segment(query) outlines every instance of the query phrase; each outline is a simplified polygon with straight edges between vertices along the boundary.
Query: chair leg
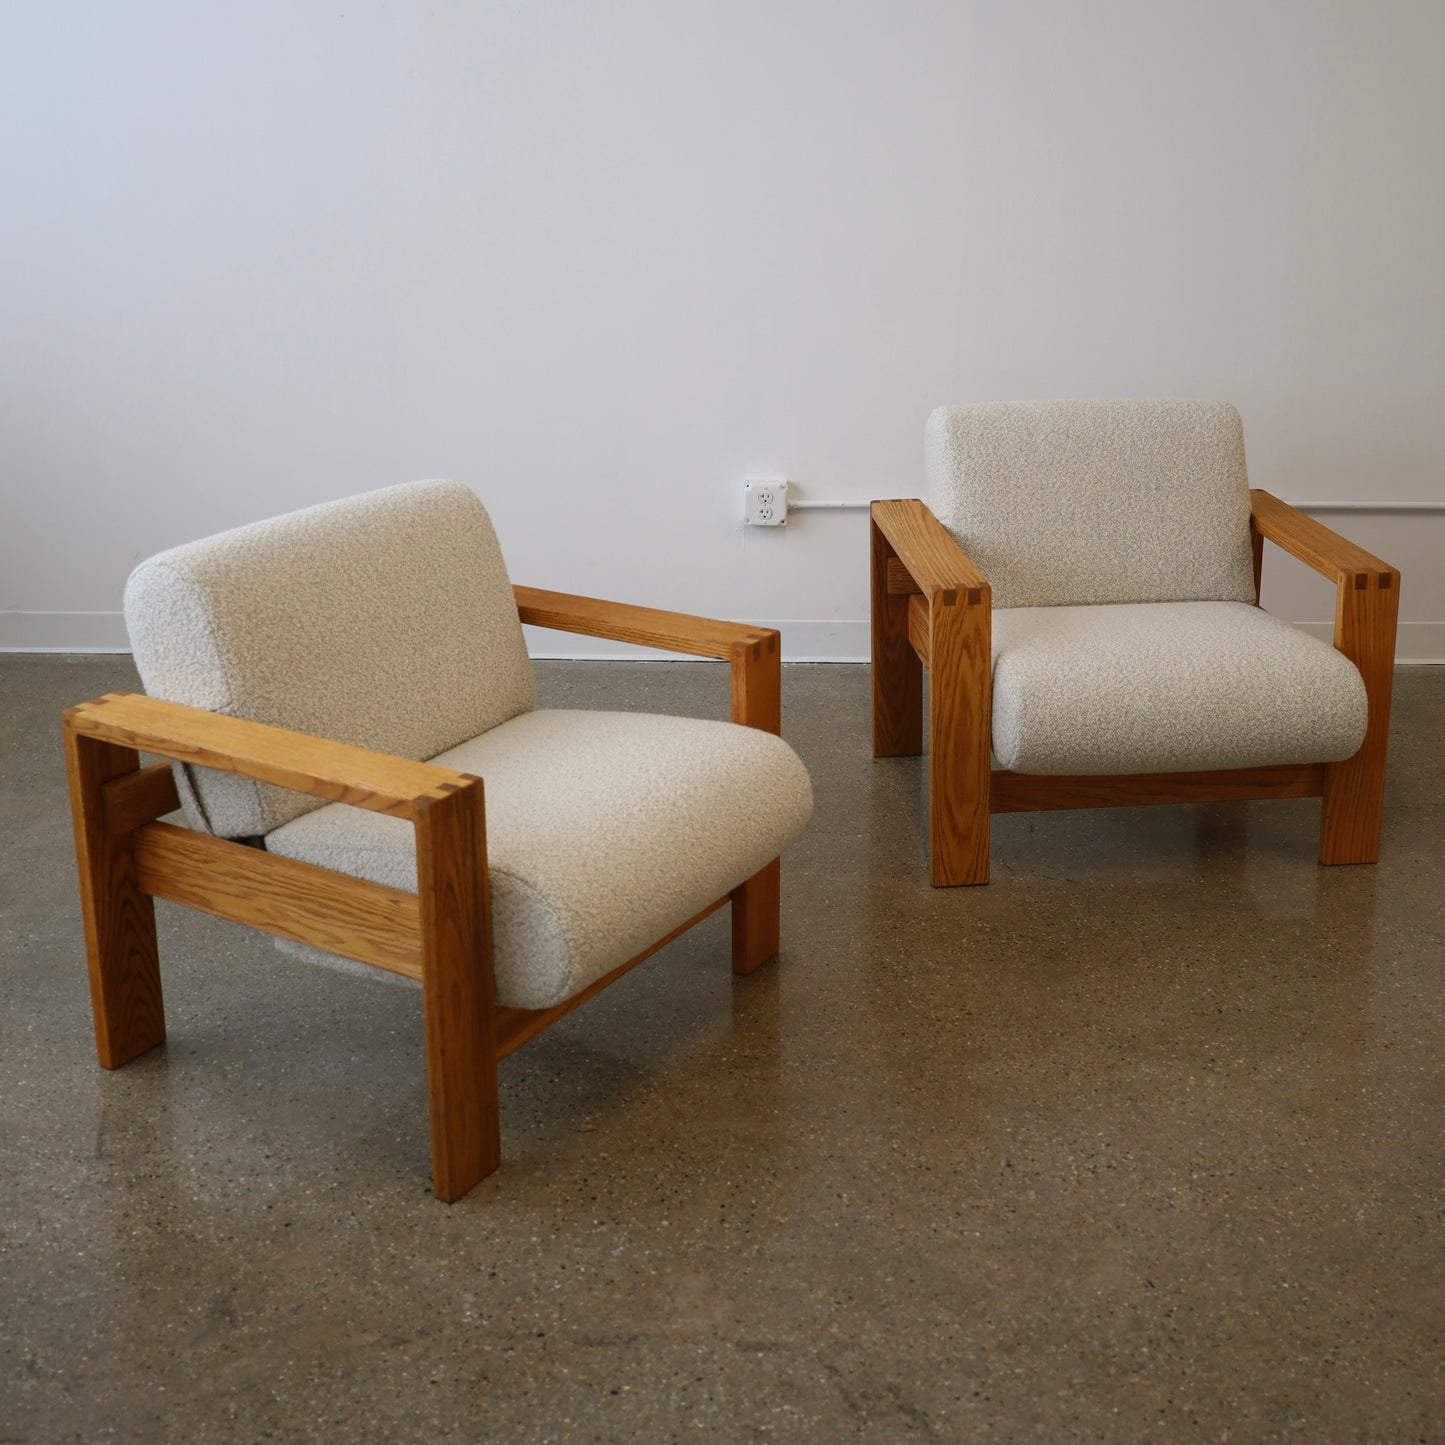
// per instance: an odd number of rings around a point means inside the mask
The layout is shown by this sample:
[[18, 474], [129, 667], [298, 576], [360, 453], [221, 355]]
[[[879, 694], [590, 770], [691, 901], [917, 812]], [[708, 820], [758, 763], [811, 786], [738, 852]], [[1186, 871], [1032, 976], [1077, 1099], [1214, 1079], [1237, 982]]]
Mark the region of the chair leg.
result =
[[777, 953], [780, 943], [780, 859], [775, 859], [731, 893], [732, 949], [732, 967], [735, 974], [749, 974]]
[[1367, 732], [1361, 748], [1350, 759], [1326, 765], [1322, 801], [1319, 861], [1323, 864], [1372, 863], [1378, 861], [1392, 685], [1400, 574], [1390, 571], [1377, 573], [1360, 573], [1341, 581], [1337, 601], [1335, 645], [1357, 665], [1365, 684], [1369, 708]]
[[922, 753], [922, 666], [909, 638], [909, 595], [888, 591], [888, 562], [895, 554], [877, 524], [871, 522], [871, 638], [872, 738], [874, 757], [913, 756]]
[[930, 713], [929, 753], [930, 873], [933, 887], [982, 884], [989, 882], [991, 755], [991, 614], [988, 596], [963, 589], [937, 592], [932, 596], [929, 617]]
[[[730, 651], [732, 722], [778, 735], [781, 730], [781, 647], [778, 633], [764, 630], [755, 641], [736, 643]], [[780, 859], [775, 859], [730, 893], [731, 907], [732, 965], [734, 973], [749, 974], [778, 952], [780, 933]]]
[[424, 1007], [434, 1192], [443, 1201], [455, 1202], [501, 1162], [492, 964], [482, 783], [478, 781], [420, 807], [416, 819]]
[[166, 1039], [153, 900], [138, 887], [132, 836], [107, 832], [101, 793], [102, 784], [139, 768], [137, 751], [77, 733], [66, 719], [65, 747], [97, 1049], [100, 1064], [109, 1069], [118, 1068]]

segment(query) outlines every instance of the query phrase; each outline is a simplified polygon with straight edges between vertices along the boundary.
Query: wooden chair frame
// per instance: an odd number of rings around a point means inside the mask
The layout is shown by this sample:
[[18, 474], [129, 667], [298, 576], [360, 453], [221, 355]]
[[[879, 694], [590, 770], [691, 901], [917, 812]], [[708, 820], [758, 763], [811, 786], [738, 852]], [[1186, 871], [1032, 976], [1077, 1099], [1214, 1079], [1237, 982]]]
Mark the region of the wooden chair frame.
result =
[[1319, 860], [1323, 864], [1373, 863], [1378, 857], [1399, 591], [1399, 572], [1267, 492], [1250, 491], [1256, 605], [1266, 538], [1337, 584], [1334, 645], [1359, 668], [1368, 696], [1368, 728], [1362, 747], [1346, 761], [1213, 771], [1107, 776], [1045, 776], [991, 770], [991, 591], [982, 574], [924, 503], [918, 500], [875, 501], [871, 508], [872, 728], [875, 757], [915, 755], [922, 753], [922, 669], [931, 671], [929, 722], [930, 876], [934, 886], [982, 884], [989, 880], [990, 815], [997, 812], [1290, 797], [1322, 796]]
[[[579, 994], [544, 1011], [501, 1007], [494, 1004], [483, 780], [465, 773], [133, 694], [118, 693], [68, 709], [64, 732], [98, 1055], [104, 1068], [118, 1068], [166, 1039], [153, 898], [163, 898], [418, 980], [422, 983], [434, 1193], [448, 1203], [461, 1197], [500, 1163], [497, 1062], [714, 911], [731, 901], [733, 970], [748, 974], [778, 951], [780, 919], [779, 859]], [[403, 818], [415, 827], [419, 891], [413, 895], [156, 820], [180, 806], [169, 762], [140, 767], [140, 750]], [[729, 661], [733, 721], [777, 734], [780, 730], [780, 649], [778, 632], [518, 586], [514, 590], [521, 622]]]

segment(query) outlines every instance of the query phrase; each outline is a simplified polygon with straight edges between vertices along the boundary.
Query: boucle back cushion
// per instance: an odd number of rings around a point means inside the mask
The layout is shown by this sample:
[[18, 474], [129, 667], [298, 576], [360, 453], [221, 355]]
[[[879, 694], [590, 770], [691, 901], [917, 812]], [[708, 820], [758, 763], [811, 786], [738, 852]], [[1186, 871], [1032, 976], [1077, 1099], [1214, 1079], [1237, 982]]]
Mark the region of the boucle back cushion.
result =
[[1008, 403], [938, 408], [926, 424], [926, 456], [931, 508], [990, 582], [996, 608], [1193, 600], [1255, 600], [1249, 526], [1250, 508], [1240, 418], [1228, 403], [1170, 400], [1088, 400]]
[[[420, 760], [431, 757], [532, 708], [533, 680], [510, 584], [491, 521], [472, 491], [456, 482], [434, 481], [397, 486], [264, 521], [159, 554], [136, 568], [125, 589], [125, 617], [141, 679], [152, 696]], [[319, 799], [207, 770], [177, 769], [192, 821], [222, 836], [260, 835], [323, 804]]]

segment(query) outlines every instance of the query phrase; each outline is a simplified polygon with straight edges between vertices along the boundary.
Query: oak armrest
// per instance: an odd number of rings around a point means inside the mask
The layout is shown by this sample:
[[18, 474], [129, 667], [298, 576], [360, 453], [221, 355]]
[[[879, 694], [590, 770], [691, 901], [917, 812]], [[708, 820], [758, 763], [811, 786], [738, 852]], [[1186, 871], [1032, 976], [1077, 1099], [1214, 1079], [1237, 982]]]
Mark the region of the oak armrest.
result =
[[746, 625], [530, 587], [514, 586], [513, 590], [521, 622], [550, 629], [637, 644], [685, 654], [728, 660], [736, 647], [747, 647], [778, 634]]
[[1263, 537], [1273, 542], [1317, 572], [1338, 582], [1354, 577], [1380, 576], [1379, 586], [1386, 591], [1399, 576], [1395, 569], [1294, 507], [1263, 490], [1251, 489], [1251, 526]]
[[658, 648], [674, 652], [729, 661], [732, 675], [732, 721], [776, 734], [780, 731], [781, 661], [780, 634], [775, 630], [522, 586], [513, 587], [520, 620], [526, 624]]
[[202, 766], [413, 821], [427, 805], [480, 781], [466, 773], [138, 694], [114, 693], [66, 710], [63, 721], [67, 731], [155, 754], [184, 763]]
[[991, 592], [988, 582], [960, 546], [920, 499], [874, 501], [871, 506], [871, 518], [921, 592], [931, 600], [935, 594], [966, 592], [968, 604], [976, 606], [991, 601]]

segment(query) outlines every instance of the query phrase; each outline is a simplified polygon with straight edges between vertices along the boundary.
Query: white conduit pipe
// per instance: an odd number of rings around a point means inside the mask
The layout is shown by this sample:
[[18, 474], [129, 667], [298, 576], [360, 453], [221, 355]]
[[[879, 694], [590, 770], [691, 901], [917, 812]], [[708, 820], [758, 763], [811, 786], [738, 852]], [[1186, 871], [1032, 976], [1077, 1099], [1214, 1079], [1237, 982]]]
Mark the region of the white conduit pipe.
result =
[[[1304, 512], [1379, 514], [1407, 514], [1426, 515], [1445, 514], [1445, 503], [1419, 503], [1385, 502], [1377, 503], [1322, 501], [1302, 501], [1287, 503]], [[788, 512], [807, 510], [867, 510], [870, 505], [870, 501], [804, 500], [789, 499]]]

